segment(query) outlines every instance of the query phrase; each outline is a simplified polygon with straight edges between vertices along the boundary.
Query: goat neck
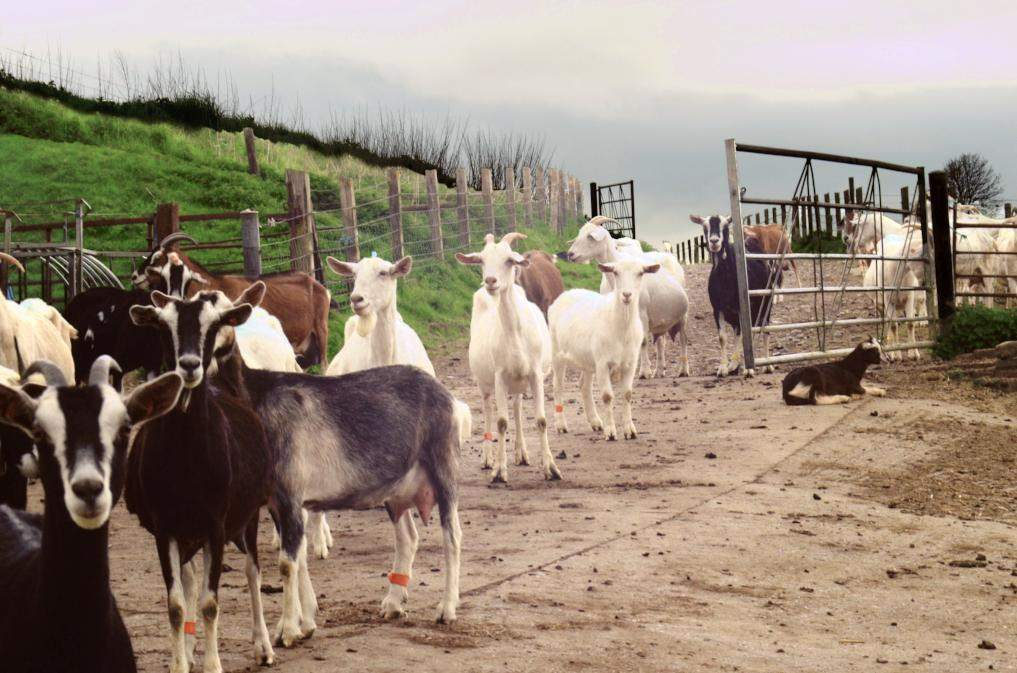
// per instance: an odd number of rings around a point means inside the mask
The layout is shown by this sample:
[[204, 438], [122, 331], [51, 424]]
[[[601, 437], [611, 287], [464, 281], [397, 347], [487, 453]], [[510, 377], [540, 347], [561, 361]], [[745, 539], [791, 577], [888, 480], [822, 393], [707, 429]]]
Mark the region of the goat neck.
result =
[[841, 361], [840, 366], [849, 372], [859, 380], [863, 378], [870, 363], [864, 362], [864, 351], [857, 347]]
[[383, 309], [374, 312], [375, 317], [373, 328], [368, 336], [370, 347], [372, 366], [381, 366], [394, 365], [398, 356], [397, 348], [396, 324], [398, 317], [394, 300]]

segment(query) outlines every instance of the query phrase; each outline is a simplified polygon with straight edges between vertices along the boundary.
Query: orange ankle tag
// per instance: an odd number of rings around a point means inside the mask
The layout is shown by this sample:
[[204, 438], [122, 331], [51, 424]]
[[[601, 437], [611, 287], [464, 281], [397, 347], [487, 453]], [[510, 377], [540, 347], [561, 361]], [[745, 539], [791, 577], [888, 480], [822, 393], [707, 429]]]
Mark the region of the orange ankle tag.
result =
[[564, 409], [563, 405], [557, 404], [559, 405], [555, 405], [555, 411], [558, 413], [562, 413]]
[[184, 633], [187, 635], [196, 635], [196, 621], [184, 621]]
[[388, 577], [390, 583], [393, 584], [405, 587], [408, 587], [410, 580], [410, 576], [405, 574], [391, 572]]
[[491, 432], [485, 432], [483, 436], [484, 441], [493, 441], [493, 436]]

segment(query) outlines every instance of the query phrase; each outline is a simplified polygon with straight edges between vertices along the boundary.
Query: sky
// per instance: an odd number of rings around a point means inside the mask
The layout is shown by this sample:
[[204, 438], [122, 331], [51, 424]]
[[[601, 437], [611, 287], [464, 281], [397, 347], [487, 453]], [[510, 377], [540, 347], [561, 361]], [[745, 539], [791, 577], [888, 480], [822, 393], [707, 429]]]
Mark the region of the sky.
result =
[[[274, 94], [277, 100], [298, 102], [305, 122], [313, 127], [339, 112], [375, 107], [468, 118], [473, 126], [543, 138], [554, 151], [555, 161], [584, 182], [636, 181], [638, 237], [654, 242], [681, 240], [695, 233], [688, 214], [729, 213], [724, 140], [860, 156], [935, 169], [958, 152], [980, 152], [1002, 173], [1005, 195], [1017, 203], [1017, 53], [1017, 2], [908, 2], [857, 0], [851, 3], [779, 2], [585, 2], [335, 1], [274, 2], [106, 0], [100, 4], [39, 1], [6, 7], [0, 27], [0, 48], [50, 56], [57, 52], [86, 73], [118, 52], [142, 70], [159, 59], [179, 54], [189, 66], [202, 68], [211, 77], [228, 72], [245, 100]], [[793, 160], [740, 158], [741, 184], [757, 197], [790, 198], [801, 164]], [[816, 165], [818, 192], [843, 190], [849, 173], [835, 166]], [[881, 176], [884, 194], [896, 196], [908, 177]], [[867, 173], [850, 172], [864, 185]]]

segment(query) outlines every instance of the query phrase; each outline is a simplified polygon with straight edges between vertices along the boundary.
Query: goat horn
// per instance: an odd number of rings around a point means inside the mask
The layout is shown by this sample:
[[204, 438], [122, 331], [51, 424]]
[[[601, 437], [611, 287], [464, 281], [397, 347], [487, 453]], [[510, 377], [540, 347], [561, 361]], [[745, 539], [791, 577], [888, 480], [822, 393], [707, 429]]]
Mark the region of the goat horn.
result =
[[528, 236], [520, 232], [510, 232], [505, 234], [501, 240], [502, 243], [506, 243], [511, 246], [516, 240], [526, 239]]
[[108, 355], [102, 355], [95, 360], [90, 370], [89, 377], [89, 385], [109, 384], [109, 378], [111, 370], [122, 374], [121, 368], [114, 358]]
[[19, 260], [11, 255], [6, 253], [0, 252], [0, 260], [6, 262], [15, 266], [23, 273], [25, 273], [25, 269]]
[[66, 386], [67, 382], [63, 372], [54, 364], [46, 360], [38, 360], [27, 368], [22, 376], [22, 381], [26, 381], [34, 374], [41, 374], [44, 378], [48, 386]]
[[588, 224], [593, 224], [603, 226], [608, 222], [621, 226], [615, 219], [606, 216], [598, 215], [589, 220]]
[[168, 250], [168, 246], [169, 246], [181, 240], [185, 240], [197, 245], [198, 241], [184, 232], [175, 232], [170, 234], [161, 240], [159, 245], [164, 250]]

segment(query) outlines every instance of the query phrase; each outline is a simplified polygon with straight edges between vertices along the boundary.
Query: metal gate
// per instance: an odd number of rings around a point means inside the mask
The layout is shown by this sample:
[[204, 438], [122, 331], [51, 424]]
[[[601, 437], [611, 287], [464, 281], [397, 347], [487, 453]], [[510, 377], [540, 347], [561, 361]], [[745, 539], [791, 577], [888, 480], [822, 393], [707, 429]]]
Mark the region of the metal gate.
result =
[[954, 203], [950, 211], [951, 242], [954, 294], [958, 303], [985, 303], [991, 306], [998, 302], [1007, 308], [1017, 303], [1017, 217], [1008, 217], [1002, 220], [984, 216], [978, 207]]
[[[935, 315], [934, 264], [926, 208], [915, 205], [926, 203], [926, 184], [924, 168], [815, 152], [737, 144], [731, 139], [726, 141], [728, 182], [735, 247], [741, 335], [746, 369], [836, 356], [850, 352], [858, 341], [875, 332], [885, 343], [888, 332], [933, 320]], [[742, 205], [779, 206], [790, 215], [778, 224], [789, 240], [805, 218], [818, 220], [820, 204], [816, 181], [816, 163], [861, 167], [869, 173], [861, 202], [837, 204], [837, 212], [851, 210], [873, 220], [877, 241], [884, 241], [882, 215], [896, 215], [911, 226], [903, 228], [902, 240], [886, 238], [886, 246], [901, 246], [902, 252], [887, 254], [884, 245], [877, 245], [874, 252], [861, 253], [856, 244], [845, 252], [784, 252], [774, 253], [746, 252]], [[804, 162], [791, 198], [747, 197], [739, 176], [738, 153], [800, 159]], [[887, 206], [883, 199], [881, 175], [889, 172], [914, 176], [913, 202], [909, 208]], [[772, 300], [769, 315], [761, 316], [754, 325], [750, 316], [750, 296], [785, 297], [791, 319], [776, 317]], [[902, 292], [922, 293], [925, 301], [925, 315], [902, 316], [882, 308], [895, 304]], [[746, 263], [756, 259], [769, 263], [769, 281], [765, 287], [749, 288]], [[806, 277], [803, 287], [780, 287], [776, 281], [784, 264], [793, 260]], [[875, 283], [867, 286], [849, 279], [862, 260], [870, 265], [876, 260]], [[932, 340], [915, 338], [885, 344], [885, 351], [901, 351], [931, 347]], [[758, 354], [755, 345], [757, 336], [767, 352], [771, 335], [779, 334], [785, 343], [782, 355]], [[902, 284], [910, 269], [918, 282]], [[803, 295], [811, 300], [801, 304]]]
[[634, 180], [599, 186], [596, 182], [590, 183], [591, 216], [603, 215], [616, 221], [621, 226], [606, 225], [612, 236], [616, 238], [625, 237], [636, 238], [635, 206], [634, 197]]

